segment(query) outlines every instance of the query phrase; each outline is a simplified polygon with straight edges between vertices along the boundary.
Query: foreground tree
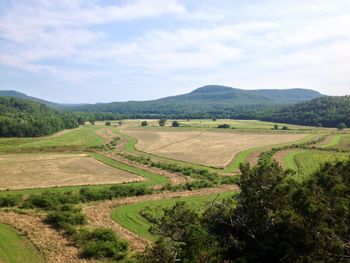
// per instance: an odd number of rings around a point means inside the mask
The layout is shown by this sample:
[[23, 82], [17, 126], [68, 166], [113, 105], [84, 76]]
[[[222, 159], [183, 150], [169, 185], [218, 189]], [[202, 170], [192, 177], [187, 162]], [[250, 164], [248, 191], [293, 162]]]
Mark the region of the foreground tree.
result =
[[165, 211], [165, 215], [155, 227], [153, 231], [162, 237], [163, 243], [158, 243], [145, 255], [145, 260], [150, 257], [157, 258], [162, 250], [161, 244], [167, 243], [166, 253], [177, 258], [173, 262], [347, 262], [350, 257], [350, 173], [350, 161], [331, 164], [326, 164], [309, 178], [301, 182], [294, 178], [294, 172], [289, 170], [283, 171], [276, 162], [261, 161], [256, 167], [252, 168], [247, 165], [240, 166], [242, 174], [240, 185], [241, 191], [233, 198], [211, 204], [210, 208], [201, 214], [180, 203]]

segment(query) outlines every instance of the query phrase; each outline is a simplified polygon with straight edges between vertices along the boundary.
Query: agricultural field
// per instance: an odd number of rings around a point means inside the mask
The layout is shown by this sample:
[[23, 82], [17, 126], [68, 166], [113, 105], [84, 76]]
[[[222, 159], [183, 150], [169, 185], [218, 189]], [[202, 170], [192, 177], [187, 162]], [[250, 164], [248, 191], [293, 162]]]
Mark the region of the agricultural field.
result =
[[[130, 253], [142, 250], [135, 248], [133, 239], [138, 237], [151, 243], [158, 238], [148, 230], [163, 214], [163, 209], [172, 207], [177, 202], [184, 202], [198, 211], [204, 211], [213, 200], [219, 200], [231, 196], [237, 192], [238, 171], [239, 164], [251, 160], [253, 155], [256, 162], [262, 152], [281, 147], [288, 147], [287, 154], [282, 158], [286, 167], [295, 169], [300, 177], [305, 177], [317, 168], [317, 163], [333, 159], [327, 155], [328, 150], [344, 160], [346, 153], [336, 152], [334, 148], [347, 143], [347, 135], [338, 136], [333, 130], [292, 125], [288, 125], [288, 130], [281, 130], [284, 124], [278, 124], [279, 130], [272, 130], [275, 123], [239, 120], [180, 120], [180, 128], [170, 127], [172, 121], [168, 119], [166, 127], [159, 127], [158, 120], [148, 120], [148, 127], [140, 127], [141, 120], [123, 120], [122, 125], [117, 121], [111, 121], [111, 126], [106, 126], [104, 122], [97, 122], [93, 125], [85, 125], [75, 129], [62, 131], [50, 136], [34, 138], [0, 138], [0, 202], [6, 209], [0, 209], [0, 218], [6, 218], [8, 206], [21, 211], [22, 206], [26, 208], [24, 217], [49, 228], [46, 218], [51, 214], [68, 215], [88, 218], [83, 222], [79, 223], [56, 225], [51, 229], [68, 244], [62, 246], [76, 262], [90, 262], [91, 259], [80, 259], [81, 244], [75, 241], [74, 231], [84, 228], [92, 229], [99, 227], [112, 229], [120, 237], [130, 241]], [[36, 246], [47, 252], [50, 259], [55, 257], [52, 250], [41, 241]], [[1, 224], [10, 222], [1, 221], [0, 226], [0, 235], [6, 227], [7, 235], [13, 229]], [[0, 262], [8, 262], [6, 251], [0, 250]], [[218, 124], [228, 123], [233, 129], [217, 129]], [[296, 149], [295, 147], [312, 141], [316, 140], [317, 144]], [[29, 246], [30, 253], [40, 261], [37, 251]], [[23, 238], [15, 231], [11, 236], [19, 238]], [[127, 154], [142, 159], [128, 159]], [[325, 150], [310, 150], [316, 146]], [[179, 183], [174, 183], [174, 177], [179, 178]], [[71, 250], [72, 242], [77, 250]], [[314, 167], [308, 167], [311, 161]], [[322, 142], [317, 138], [325, 138]], [[123, 235], [127, 232], [133, 235]], [[91, 262], [101, 262], [95, 259]], [[19, 223], [14, 221], [13, 226]], [[15, 213], [10, 217], [16, 217]]]
[[130, 129], [126, 130], [124, 128], [122, 132], [138, 140], [136, 146], [137, 150], [177, 160], [209, 166], [220, 167], [226, 167], [238, 153], [249, 149], [298, 141], [303, 139], [308, 135], [301, 133], [254, 133], [232, 132], [228, 132], [190, 131], [169, 131]]
[[350, 153], [346, 153], [330, 151], [312, 150], [295, 150], [287, 153], [284, 157], [285, 167], [292, 169], [296, 171], [300, 178], [309, 175], [317, 170], [320, 166], [322, 164], [326, 162], [344, 161], [350, 158]]
[[32, 154], [0, 155], [0, 163], [1, 173], [0, 190], [13, 190], [35, 188], [43, 188], [64, 186], [114, 184], [139, 181], [144, 179], [136, 175], [122, 170], [116, 169], [84, 154], [54, 154], [48, 153], [46, 154]]
[[44, 262], [43, 258], [39, 254], [37, 250], [31, 242], [27, 238], [23, 233], [20, 233], [16, 230], [8, 225], [0, 224], [0, 263], [30, 263], [35, 262], [39, 263]]
[[31, 150], [44, 150], [48, 148], [56, 148], [57, 152], [61, 146], [69, 150], [83, 150], [84, 148], [98, 146], [104, 144], [104, 138], [95, 133], [99, 130], [103, 128], [99, 127], [89, 126], [84, 126], [76, 129], [62, 131], [50, 136], [41, 137], [37, 138], [0, 138], [0, 152], [10, 152], [12, 151], [19, 152], [23, 151], [24, 152]]
[[151, 217], [156, 218], [160, 218], [163, 214], [163, 209], [168, 208], [174, 205], [178, 202], [182, 202], [186, 203], [189, 207], [194, 207], [200, 211], [203, 211], [212, 201], [216, 200], [220, 200], [224, 198], [232, 197], [234, 193], [230, 192], [224, 192], [220, 194], [214, 194], [197, 196], [187, 197], [177, 197], [169, 199], [165, 199], [154, 201], [139, 202], [131, 204], [123, 205], [117, 207], [113, 209], [112, 214], [112, 218], [119, 224], [130, 231], [144, 238], [151, 240], [155, 240], [156, 237], [150, 232], [150, 228], [153, 224], [146, 216], [142, 215], [146, 213]]

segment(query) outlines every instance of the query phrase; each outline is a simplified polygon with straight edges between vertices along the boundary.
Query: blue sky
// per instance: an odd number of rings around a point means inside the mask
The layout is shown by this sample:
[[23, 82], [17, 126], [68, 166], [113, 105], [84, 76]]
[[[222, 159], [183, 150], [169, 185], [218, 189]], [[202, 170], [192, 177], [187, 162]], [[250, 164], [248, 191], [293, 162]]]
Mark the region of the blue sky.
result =
[[246, 89], [277, 88], [311, 88], [329, 95], [341, 95], [350, 94], [350, 0], [306, 0], [283, 1], [215, 0], [194, 1], [168, 0], [106, 0], [102, 1], [88, 0], [0, 0], [0, 90], [12, 89], [52, 101], [72, 103], [87, 102], [100, 102], [151, 99], [188, 92], [198, 87], [209, 84], [219, 84]]

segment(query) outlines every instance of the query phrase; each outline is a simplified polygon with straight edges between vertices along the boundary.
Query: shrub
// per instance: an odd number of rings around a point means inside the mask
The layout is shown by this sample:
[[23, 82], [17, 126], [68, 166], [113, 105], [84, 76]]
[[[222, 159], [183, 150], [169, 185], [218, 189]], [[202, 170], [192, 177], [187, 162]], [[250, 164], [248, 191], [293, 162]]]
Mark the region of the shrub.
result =
[[148, 122], [146, 121], [142, 121], [141, 124], [141, 126], [148, 126]]
[[13, 207], [19, 204], [20, 200], [20, 197], [19, 196], [15, 196], [7, 195], [8, 196], [1, 197], [0, 200], [0, 207]]
[[80, 209], [72, 207], [71, 205], [64, 205], [49, 213], [47, 216], [45, 221], [52, 226], [57, 229], [65, 230], [71, 234], [75, 231], [73, 226], [77, 225], [81, 225], [86, 223], [86, 219], [84, 215], [81, 211]]
[[222, 124], [218, 125], [218, 128], [226, 128], [224, 129], [230, 128], [230, 125], [225, 123], [226, 124]]
[[124, 258], [126, 255], [128, 250], [128, 246], [127, 242], [118, 239], [115, 233], [109, 229], [100, 228], [92, 230], [82, 230], [75, 236], [75, 240], [78, 245], [81, 249], [81, 255], [85, 258], [112, 258], [118, 260]]
[[108, 121], [104, 124], [107, 126], [111, 126], [111, 122], [109, 121]]
[[177, 121], [173, 121], [172, 123], [172, 127], [179, 127], [180, 125], [181, 124]]

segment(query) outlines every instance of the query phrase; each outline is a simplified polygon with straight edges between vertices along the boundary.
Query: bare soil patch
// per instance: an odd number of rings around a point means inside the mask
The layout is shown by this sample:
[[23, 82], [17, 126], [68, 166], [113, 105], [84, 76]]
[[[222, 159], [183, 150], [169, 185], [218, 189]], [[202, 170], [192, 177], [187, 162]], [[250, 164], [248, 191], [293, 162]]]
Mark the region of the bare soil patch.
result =
[[93, 204], [91, 203], [83, 208], [83, 211], [86, 215], [89, 225], [96, 227], [105, 227], [110, 228], [116, 232], [120, 236], [124, 239], [129, 241], [131, 250], [136, 251], [143, 251], [147, 246], [151, 244], [148, 240], [144, 239], [124, 228], [114, 221], [111, 216], [112, 209], [117, 206], [121, 205], [134, 203], [138, 202], [149, 201], [172, 198], [177, 197], [186, 197], [204, 195], [214, 194], [238, 189], [238, 186], [232, 185], [224, 185], [219, 187], [202, 189], [192, 191], [172, 192], [167, 192], [159, 194], [124, 198], [122, 199], [110, 200]]
[[6, 155], [0, 155], [0, 167], [1, 171], [0, 178], [0, 190], [11, 189], [48, 188], [46, 187], [63, 186], [84, 185], [113, 184], [127, 182], [141, 181], [145, 179], [139, 176], [112, 167], [102, 163], [93, 158], [83, 154], [47, 154], [28, 154]]
[[12, 212], [6, 212], [2, 210], [0, 213], [0, 222], [10, 225], [15, 228], [26, 234], [29, 239], [38, 249], [40, 254], [42, 255], [46, 262], [53, 263], [61, 263], [74, 262], [78, 263], [89, 262], [95, 262], [93, 261], [89, 261], [79, 258], [79, 252], [77, 248], [72, 246], [71, 242], [54, 230], [47, 225], [43, 223], [42, 219], [38, 216], [31, 215], [27, 214], [19, 214]]
[[97, 135], [105, 139], [104, 144], [107, 144], [111, 142], [116, 136], [113, 132], [112, 128], [104, 128], [106, 129], [101, 129], [97, 131], [96, 132]]
[[287, 150], [282, 150], [275, 153], [273, 157], [274, 157], [274, 158], [282, 168], [286, 168], [285, 167], [284, 157], [290, 153], [291, 152], [295, 150], [292, 149], [285, 149]]
[[300, 134], [282, 133], [278, 134], [274, 133], [250, 133], [236, 132], [180, 131], [173, 131], [143, 130], [131, 129], [122, 131], [138, 140], [136, 147], [138, 150], [170, 158], [188, 162], [211, 166], [222, 167], [226, 166], [234, 157], [238, 153], [247, 149], [263, 147], [276, 144], [287, 143], [300, 140], [306, 137], [306, 134]]

